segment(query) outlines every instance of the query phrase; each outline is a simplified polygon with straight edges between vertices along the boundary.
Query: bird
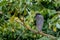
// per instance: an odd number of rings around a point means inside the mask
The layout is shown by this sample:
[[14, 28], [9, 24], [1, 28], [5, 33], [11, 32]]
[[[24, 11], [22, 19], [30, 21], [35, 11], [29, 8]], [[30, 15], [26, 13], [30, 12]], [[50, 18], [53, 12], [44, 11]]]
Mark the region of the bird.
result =
[[44, 22], [44, 18], [43, 15], [39, 14], [41, 13], [36, 13], [35, 17], [36, 19], [36, 25], [37, 29], [39, 32], [42, 31], [43, 26]]

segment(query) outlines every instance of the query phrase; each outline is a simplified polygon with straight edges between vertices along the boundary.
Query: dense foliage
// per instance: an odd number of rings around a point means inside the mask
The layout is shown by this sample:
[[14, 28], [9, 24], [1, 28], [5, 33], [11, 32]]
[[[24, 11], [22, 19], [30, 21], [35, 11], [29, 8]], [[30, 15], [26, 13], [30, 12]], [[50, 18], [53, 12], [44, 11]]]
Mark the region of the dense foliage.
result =
[[[58, 38], [58, 40], [59, 40], [60, 36], [60, 0], [0, 0], [0, 40], [16, 40], [19, 36], [19, 40], [51, 40], [51, 39], [46, 37], [39, 34], [36, 34], [27, 29], [23, 24], [22, 26], [22, 23], [20, 19], [22, 19], [25, 23], [26, 24], [30, 26], [33, 30], [36, 30], [35, 20], [35, 16], [36, 12], [37, 12], [41, 13], [44, 17], [44, 24], [43, 29], [42, 29], [44, 33], [52, 35]], [[20, 22], [15, 21], [17, 20]]]

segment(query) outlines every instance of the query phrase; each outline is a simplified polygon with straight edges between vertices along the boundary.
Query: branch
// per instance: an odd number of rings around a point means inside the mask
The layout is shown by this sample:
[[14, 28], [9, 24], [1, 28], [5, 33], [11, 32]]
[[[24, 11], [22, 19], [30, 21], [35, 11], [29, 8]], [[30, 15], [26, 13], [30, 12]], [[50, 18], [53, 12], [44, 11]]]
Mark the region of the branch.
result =
[[[42, 36], [46, 36], [50, 38], [55, 40], [57, 38], [53, 36], [48, 34], [43, 33], [42, 31], [40, 32], [37, 31], [32, 29], [31, 28], [30, 26], [25, 24], [23, 20], [20, 19], [20, 20], [22, 23], [22, 25], [26, 27], [26, 28], [34, 33], [44, 35]], [[18, 22], [17, 19], [16, 21]], [[19, 40], [19, 35], [18, 38]]]
[[38, 32], [35, 30], [31, 29], [29, 25], [27, 25], [24, 23], [23, 25], [29, 30], [33, 32], [34, 33], [41, 34], [41, 35], [49, 37], [53, 39], [55, 39], [57, 38], [51, 35], [47, 34], [46, 34], [41, 31], [42, 32]]

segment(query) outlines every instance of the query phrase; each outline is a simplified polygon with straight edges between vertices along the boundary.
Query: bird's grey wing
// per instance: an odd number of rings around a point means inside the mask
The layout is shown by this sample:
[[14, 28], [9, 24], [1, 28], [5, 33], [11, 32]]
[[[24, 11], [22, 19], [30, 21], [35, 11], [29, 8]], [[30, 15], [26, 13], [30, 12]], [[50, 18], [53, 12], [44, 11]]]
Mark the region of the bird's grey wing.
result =
[[40, 15], [36, 17], [36, 24], [38, 31], [42, 31], [43, 23], [44, 23], [44, 19], [42, 15]]

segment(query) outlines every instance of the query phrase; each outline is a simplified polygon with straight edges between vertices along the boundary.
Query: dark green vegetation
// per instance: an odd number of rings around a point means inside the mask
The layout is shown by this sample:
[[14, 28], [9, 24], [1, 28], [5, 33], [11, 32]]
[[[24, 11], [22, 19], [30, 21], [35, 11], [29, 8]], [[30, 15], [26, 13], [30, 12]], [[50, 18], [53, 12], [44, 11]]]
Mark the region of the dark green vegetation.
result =
[[[60, 39], [60, 0], [9, 0], [11, 1], [4, 0], [0, 0], [0, 40], [18, 40], [16, 39], [23, 40], [51, 40], [51, 39], [46, 37], [39, 34], [35, 34], [35, 33], [29, 30], [23, 25], [21, 24], [22, 22], [23, 20], [25, 24], [30, 26], [32, 28], [30, 29], [36, 30], [35, 20], [35, 16], [36, 12], [37, 12], [41, 13], [44, 17], [45, 20], [43, 28], [43, 32], [47, 34], [49, 34], [53, 36], [57, 37], [57, 40], [60, 40], [59, 37]], [[21, 18], [22, 20], [22, 21], [20, 20]]]

